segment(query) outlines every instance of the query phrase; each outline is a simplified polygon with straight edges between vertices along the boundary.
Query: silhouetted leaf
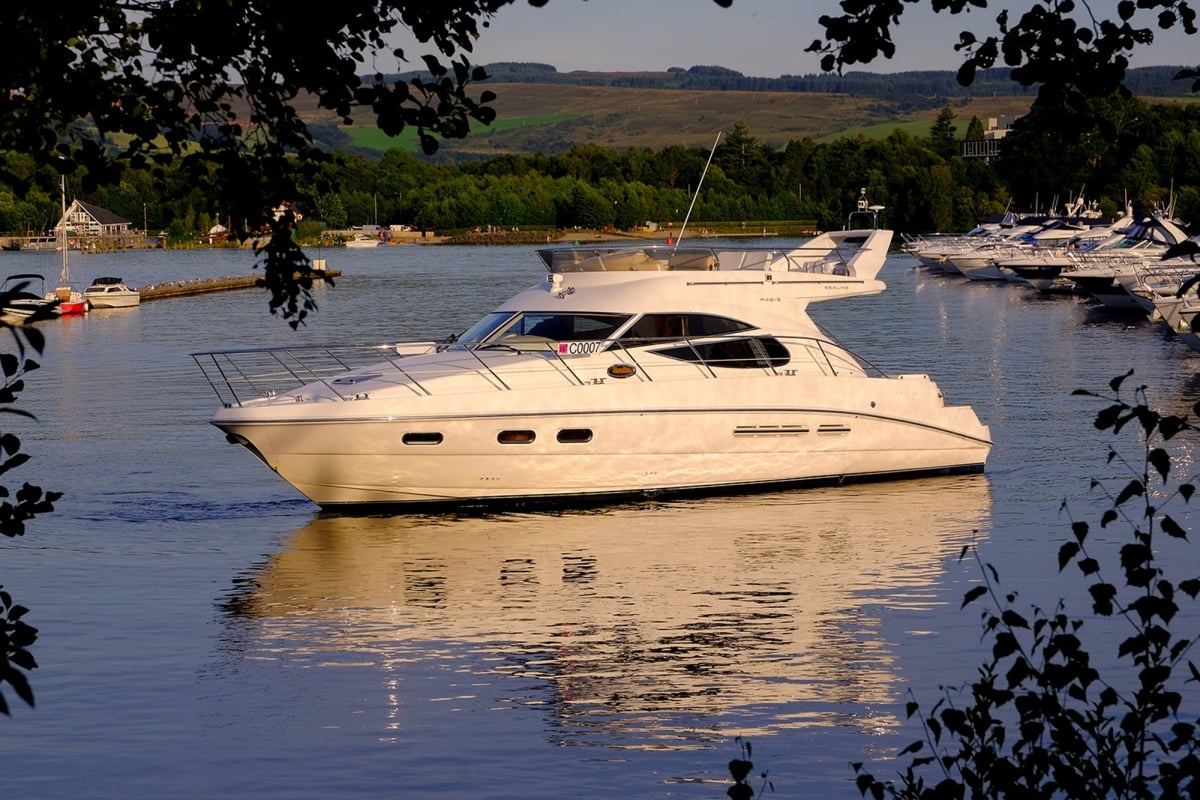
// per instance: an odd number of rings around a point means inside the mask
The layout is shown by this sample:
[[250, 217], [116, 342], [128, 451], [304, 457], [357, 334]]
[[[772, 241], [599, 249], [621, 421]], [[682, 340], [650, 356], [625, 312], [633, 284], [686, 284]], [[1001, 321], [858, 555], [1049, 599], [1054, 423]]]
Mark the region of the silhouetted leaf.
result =
[[1097, 412], [1094, 423], [1096, 429], [1105, 430], [1114, 426], [1117, 422], [1121, 415], [1126, 409], [1126, 405], [1121, 404], [1108, 407]]
[[1170, 469], [1170, 458], [1167, 452], [1161, 448], [1156, 448], [1147, 455], [1147, 462], [1157, 470], [1161, 479], [1165, 481], [1167, 479]]
[[1187, 540], [1187, 531], [1181, 526], [1170, 516], [1164, 515], [1160, 520], [1160, 526], [1163, 531], [1173, 538], [1183, 539]]
[[23, 700], [31, 708], [35, 706], [33, 691], [24, 674], [14, 669], [0, 669], [0, 684], [7, 682], [12, 688], [19, 698]]
[[1058, 557], [1058, 562], [1059, 570], [1062, 571], [1075, 557], [1080, 551], [1080, 545], [1074, 541], [1067, 541], [1059, 548]]
[[1122, 567], [1127, 571], [1145, 564], [1152, 558], [1153, 553], [1147, 546], [1141, 543], [1136, 542], [1124, 545], [1120, 549], [1120, 558]]
[[1124, 381], [1134, 374], [1134, 370], [1131, 369], [1122, 375], [1114, 378], [1110, 380], [1109, 385], [1110, 389], [1114, 392], [1119, 392], [1120, 388]]
[[1098, 614], [1105, 616], [1111, 616], [1113, 612], [1113, 605], [1112, 601], [1116, 594], [1116, 589], [1112, 585], [1105, 583], [1099, 583], [1091, 585], [1088, 590], [1093, 600], [1093, 610]]
[[966, 592], [960, 608], [964, 608], [969, 604], [987, 592], [987, 587], [980, 585], [973, 588]]
[[993, 643], [992, 651], [994, 659], [999, 660], [1005, 658], [1018, 650], [1019, 646], [1016, 637], [1005, 631], [997, 634]]
[[1169, 440], [1180, 431], [1190, 427], [1185, 419], [1177, 416], [1166, 416], [1160, 421], [1159, 428], [1164, 440]]
[[1015, 628], [1023, 628], [1028, 629], [1029, 626], [1026, 620], [1020, 614], [1010, 609], [1005, 609], [1002, 613], [1002, 617], [1003, 621], [1007, 626]]
[[1139, 480], [1134, 479], [1129, 482], [1119, 494], [1115, 501], [1115, 505], [1119, 506], [1131, 498], [1137, 496], [1144, 496], [1145, 492], [1144, 484]]

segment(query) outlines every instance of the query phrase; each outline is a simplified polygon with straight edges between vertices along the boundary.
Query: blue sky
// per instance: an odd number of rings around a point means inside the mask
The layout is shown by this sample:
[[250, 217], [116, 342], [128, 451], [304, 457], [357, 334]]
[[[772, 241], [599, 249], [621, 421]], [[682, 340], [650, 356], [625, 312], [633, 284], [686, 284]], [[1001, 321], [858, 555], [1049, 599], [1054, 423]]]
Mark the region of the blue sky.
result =
[[[733, 0], [732, 8], [723, 9], [710, 0], [551, 0], [548, 5], [537, 10], [521, 0], [501, 10], [479, 37], [472, 62], [512, 61], [550, 63], [561, 71], [582, 70], [620, 71], [653, 70], [700, 65], [721, 65], [758, 78], [819, 72], [819, 59], [803, 50], [822, 33], [815, 20], [822, 13], [838, 13], [837, 0]], [[961, 60], [953, 50], [959, 30], [993, 31], [995, 15], [1006, 6], [1014, 14], [1029, 7], [1036, 0], [990, 0], [988, 9], [957, 15], [932, 13], [930, 0], [924, 0], [906, 10], [897, 35], [897, 57], [854, 68], [882, 72], [929, 69], [956, 69]], [[1135, 65], [1200, 63], [1200, 37], [1159, 34], [1150, 50], [1136, 57]], [[420, 64], [418, 56], [429, 49], [402, 42], [410, 61], [409, 66], [380, 63], [372, 66], [383, 71], [410, 69]], [[1110, 16], [1118, 0], [1090, 0], [1096, 16]]]

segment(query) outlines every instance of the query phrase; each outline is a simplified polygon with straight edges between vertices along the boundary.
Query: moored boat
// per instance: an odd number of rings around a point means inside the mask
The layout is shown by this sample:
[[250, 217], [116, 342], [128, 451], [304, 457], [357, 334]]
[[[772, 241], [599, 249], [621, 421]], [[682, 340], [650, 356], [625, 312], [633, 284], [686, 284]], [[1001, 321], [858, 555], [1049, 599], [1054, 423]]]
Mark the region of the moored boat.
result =
[[980, 471], [991, 447], [990, 433], [968, 406], [945, 405], [939, 387], [925, 374], [885, 376], [826, 335], [806, 314], [810, 303], [883, 292], [879, 279], [893, 232], [873, 228], [826, 233], [793, 250], [686, 246], [572, 247], [537, 251], [548, 273], [543, 281], [511, 298], [452, 341], [386, 344], [361, 351], [349, 348], [294, 348], [193, 354], [223, 403], [211, 422], [320, 506], [567, 502], [650, 493], [741, 491], [757, 487]]
[[44, 275], [33, 273], [22, 273], [8, 276], [0, 288], [0, 295], [3, 299], [3, 304], [0, 308], [0, 313], [11, 318], [26, 319], [48, 318], [58, 316], [59, 310], [56, 300], [46, 298]]
[[370, 248], [380, 246], [381, 240], [377, 237], [371, 237], [360, 233], [351, 238], [344, 241], [344, 246], [348, 248]]
[[67, 228], [65, 176], [60, 176], [60, 185], [62, 215], [59, 225], [59, 248], [61, 255], [61, 266], [59, 283], [53, 292], [48, 293], [44, 296], [47, 301], [57, 302], [60, 315], [76, 315], [86, 313], [88, 305], [81, 292], [76, 291], [70, 286], [69, 265], [69, 244], [67, 238]]
[[140, 305], [140, 291], [130, 287], [119, 277], [100, 277], [94, 279], [92, 284], [85, 288], [83, 292], [84, 299], [88, 302], [91, 308], [126, 308]]

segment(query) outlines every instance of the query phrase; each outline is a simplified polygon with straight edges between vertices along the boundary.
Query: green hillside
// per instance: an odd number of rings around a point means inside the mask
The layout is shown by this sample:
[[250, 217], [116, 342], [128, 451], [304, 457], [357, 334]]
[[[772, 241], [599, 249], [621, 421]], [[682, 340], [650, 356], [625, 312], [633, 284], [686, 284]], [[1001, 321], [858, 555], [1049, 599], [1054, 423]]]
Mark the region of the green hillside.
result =
[[[929, 125], [948, 102], [963, 129], [975, 115], [985, 122], [994, 117], [1014, 118], [1027, 112], [1031, 97], [957, 98], [940, 103], [894, 101], [832, 93], [680, 90], [550, 84], [510, 83], [487, 86], [499, 96], [494, 105], [499, 118], [492, 126], [476, 126], [467, 140], [444, 142], [439, 155], [444, 158], [489, 156], [505, 152], [561, 152], [573, 145], [589, 143], [612, 149], [647, 148], [657, 150], [669, 145], [709, 148], [718, 130], [727, 130], [742, 121], [760, 142], [776, 148], [807, 137], [821, 142], [844, 136], [886, 137], [899, 127], [918, 135], [927, 135]], [[334, 128], [333, 121], [313, 112], [312, 117], [338, 133], [327, 139], [330, 145], [381, 153], [393, 147], [420, 150], [414, 131], [392, 139], [366, 123]]]

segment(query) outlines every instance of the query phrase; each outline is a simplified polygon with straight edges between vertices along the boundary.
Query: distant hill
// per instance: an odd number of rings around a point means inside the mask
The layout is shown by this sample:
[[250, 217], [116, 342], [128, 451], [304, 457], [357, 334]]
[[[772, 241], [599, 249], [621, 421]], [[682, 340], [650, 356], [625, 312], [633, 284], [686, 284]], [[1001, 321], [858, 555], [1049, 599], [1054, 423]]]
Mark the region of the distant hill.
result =
[[[1014, 119], [1026, 113], [1035, 94], [1008, 80], [1008, 69], [985, 70], [971, 88], [959, 87], [952, 72], [866, 73], [750, 78], [728, 68], [701, 66], [657, 72], [621, 73], [559, 72], [551, 65], [500, 63], [486, 66], [491, 78], [482, 85], [496, 93], [497, 121], [490, 127], [479, 126], [466, 140], [443, 143], [437, 160], [478, 159], [505, 153], [556, 153], [585, 142], [620, 150], [632, 147], [657, 150], [670, 145], [709, 148], [718, 130], [727, 130], [740, 120], [761, 143], [780, 148], [803, 138], [825, 141], [844, 136], [885, 137], [898, 128], [923, 137], [940, 110], [950, 105], [962, 132], [973, 117]], [[332, 115], [313, 114], [309, 117], [316, 135], [327, 147], [377, 155], [395, 146], [419, 152], [415, 132], [391, 139], [369, 124], [342, 127]], [[1172, 82], [1177, 66], [1131, 69], [1129, 83], [1141, 97], [1190, 97], [1186, 82]], [[389, 80], [411, 80], [418, 72], [389, 76]]]
[[[775, 78], [747, 76], [735, 70], [719, 66], [694, 66], [686, 69], [675, 67], [662, 72], [602, 72], [582, 71], [560, 72], [552, 65], [536, 63], [496, 62], [485, 66], [494, 83], [552, 84], [650, 89], [717, 91], [786, 92], [844, 94], [888, 100], [904, 97], [930, 99], [990, 96], [1035, 96], [1038, 87], [1023, 87], [1011, 80], [1011, 69], [999, 67], [978, 71], [971, 87], [960, 86], [953, 71], [915, 71], [892, 73], [854, 71], [843, 74], [825, 73], [780, 76]], [[1183, 66], [1157, 66], [1130, 69], [1125, 83], [1135, 95], [1147, 97], [1191, 97], [1191, 80], [1173, 80]], [[417, 71], [388, 76], [389, 80], [408, 80], [423, 75]]]

